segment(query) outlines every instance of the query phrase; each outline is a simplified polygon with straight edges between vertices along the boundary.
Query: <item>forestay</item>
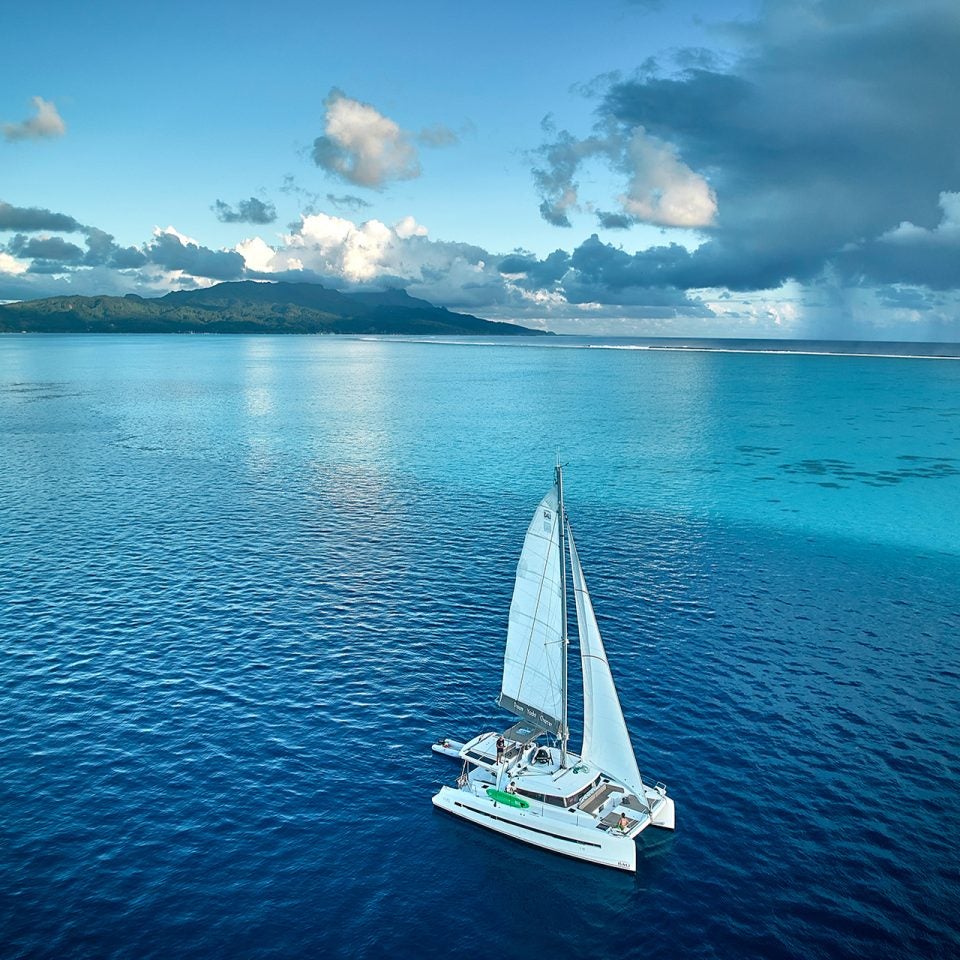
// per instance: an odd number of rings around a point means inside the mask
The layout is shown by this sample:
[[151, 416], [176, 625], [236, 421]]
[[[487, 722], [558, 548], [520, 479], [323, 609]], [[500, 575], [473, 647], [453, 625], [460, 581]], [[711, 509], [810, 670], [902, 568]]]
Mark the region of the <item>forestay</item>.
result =
[[519, 716], [533, 720], [545, 730], [561, 735], [562, 702], [563, 640], [560, 549], [559, 538], [558, 494], [555, 486], [541, 501], [528, 528], [517, 569], [515, 586], [509, 616], [500, 705]]
[[582, 758], [621, 781], [643, 799], [642, 781], [632, 746], [579, 560], [571, 528], [568, 523], [567, 528], [575, 597], [578, 630], [582, 664], [584, 709]]

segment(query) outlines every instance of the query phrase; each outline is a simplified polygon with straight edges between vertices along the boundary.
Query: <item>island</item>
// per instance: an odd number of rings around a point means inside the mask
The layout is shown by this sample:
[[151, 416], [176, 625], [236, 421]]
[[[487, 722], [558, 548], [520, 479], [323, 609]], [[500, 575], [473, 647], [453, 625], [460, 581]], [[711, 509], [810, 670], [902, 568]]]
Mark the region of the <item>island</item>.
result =
[[341, 292], [316, 283], [239, 281], [221, 283], [205, 288], [172, 292], [152, 299], [133, 294], [122, 296], [62, 296], [0, 305], [0, 332], [93, 333], [337, 334], [402, 335], [544, 335], [545, 331], [454, 312], [410, 296], [405, 290]]

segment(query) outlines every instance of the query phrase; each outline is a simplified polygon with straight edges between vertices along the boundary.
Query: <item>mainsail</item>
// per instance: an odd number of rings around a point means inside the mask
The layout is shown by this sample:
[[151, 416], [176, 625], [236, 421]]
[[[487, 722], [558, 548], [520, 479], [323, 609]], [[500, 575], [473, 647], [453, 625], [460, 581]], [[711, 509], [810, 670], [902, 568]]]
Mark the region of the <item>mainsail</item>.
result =
[[571, 528], [568, 523], [567, 527], [582, 665], [584, 710], [582, 759], [620, 780], [640, 797], [644, 796], [641, 778], [632, 746], [579, 560]]
[[519, 716], [535, 721], [541, 728], [560, 736], [562, 731], [563, 705], [562, 677], [564, 656], [560, 546], [560, 523], [557, 488], [555, 486], [541, 501], [528, 528], [517, 569], [515, 586], [509, 616], [500, 705]]

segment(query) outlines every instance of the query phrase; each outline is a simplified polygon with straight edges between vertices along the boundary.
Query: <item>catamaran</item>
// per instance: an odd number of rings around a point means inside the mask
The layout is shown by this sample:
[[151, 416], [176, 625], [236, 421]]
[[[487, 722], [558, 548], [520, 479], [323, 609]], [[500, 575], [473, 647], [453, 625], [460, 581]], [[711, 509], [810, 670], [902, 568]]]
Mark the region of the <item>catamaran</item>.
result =
[[[564, 507], [562, 467], [557, 463], [553, 487], [541, 501], [528, 528], [518, 565], [509, 617], [499, 706], [520, 719], [507, 729], [484, 732], [463, 743], [443, 738], [433, 744], [433, 751], [462, 759], [464, 766], [455, 786], [443, 786], [432, 799], [434, 806], [476, 824], [542, 848], [589, 862], [628, 871], [636, 871], [636, 838], [647, 826], [675, 829], [675, 806], [663, 783], [646, 784], [641, 777]], [[569, 749], [568, 701], [567, 552], [572, 576], [583, 681], [583, 741], [579, 756]]]

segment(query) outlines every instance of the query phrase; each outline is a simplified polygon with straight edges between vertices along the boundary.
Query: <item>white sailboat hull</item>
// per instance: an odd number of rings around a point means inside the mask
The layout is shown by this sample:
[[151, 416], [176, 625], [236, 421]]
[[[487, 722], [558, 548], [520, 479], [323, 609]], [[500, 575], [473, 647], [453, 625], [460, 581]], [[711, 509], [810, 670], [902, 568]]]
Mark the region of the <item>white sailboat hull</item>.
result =
[[436, 807], [470, 822], [537, 847], [591, 863], [631, 872], [636, 871], [636, 844], [630, 836], [616, 836], [597, 829], [595, 821], [591, 817], [586, 825], [577, 823], [572, 813], [567, 823], [559, 816], [543, 816], [532, 807], [523, 810], [499, 803], [464, 790], [450, 787], [443, 787], [431, 800]]

